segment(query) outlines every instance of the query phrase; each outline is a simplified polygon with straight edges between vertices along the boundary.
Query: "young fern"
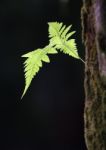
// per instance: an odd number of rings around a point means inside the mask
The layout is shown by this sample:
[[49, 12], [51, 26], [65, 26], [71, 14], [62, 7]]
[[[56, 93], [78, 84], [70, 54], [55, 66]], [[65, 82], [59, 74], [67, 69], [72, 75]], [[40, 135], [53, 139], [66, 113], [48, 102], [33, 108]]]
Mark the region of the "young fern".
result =
[[79, 59], [83, 61], [84, 62], [79, 56], [78, 53], [75, 41], [75, 39], [70, 39], [70, 38], [75, 32], [76, 31], [69, 32], [71, 28], [71, 26], [67, 27], [61, 23], [56, 22], [47, 23], [49, 24], [49, 35], [50, 41], [48, 46], [47, 46], [42, 49], [38, 49], [28, 53], [22, 56], [23, 57], [27, 57], [26, 61], [24, 63], [25, 81], [25, 88], [23, 93], [22, 96], [22, 98], [25, 94], [30, 85], [33, 78], [37, 73], [42, 66], [42, 61], [49, 63], [50, 61], [48, 54], [56, 54], [58, 50], [62, 51], [63, 53], [68, 54], [73, 57], [77, 59]]
[[47, 62], [45, 63], [49, 63], [50, 61], [50, 60], [47, 54], [56, 54], [57, 52], [55, 49], [55, 48], [48, 46], [46, 46], [46, 47], [42, 49], [38, 49], [28, 53], [22, 56], [23, 57], [27, 57], [27, 59], [24, 63], [24, 66], [25, 70], [24, 68], [25, 76], [25, 87], [22, 97], [23, 97], [27, 90], [30, 85], [31, 82], [33, 78], [42, 66], [42, 61]]
[[51, 22], [53, 23], [48, 23], [49, 25], [49, 34], [50, 42], [51, 46], [56, 48], [57, 49], [58, 49], [63, 52], [63, 53], [68, 54], [73, 57], [79, 59], [81, 59], [83, 61], [79, 56], [78, 53], [75, 41], [75, 39], [70, 39], [70, 38], [75, 32], [76, 31], [69, 32], [72, 26], [73, 25], [71, 25], [66, 28], [66, 25], [63, 25], [63, 23]]

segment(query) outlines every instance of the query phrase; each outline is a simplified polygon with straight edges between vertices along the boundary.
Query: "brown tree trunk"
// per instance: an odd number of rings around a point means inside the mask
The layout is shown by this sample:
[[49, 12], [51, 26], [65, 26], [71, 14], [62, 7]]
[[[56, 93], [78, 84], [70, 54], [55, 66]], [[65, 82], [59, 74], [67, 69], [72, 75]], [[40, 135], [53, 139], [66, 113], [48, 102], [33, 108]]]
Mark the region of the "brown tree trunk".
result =
[[82, 15], [82, 19], [83, 39], [86, 48], [85, 61], [85, 107], [84, 111], [85, 131], [85, 137], [87, 148], [89, 150], [106, 150], [106, 0], [83, 0]]

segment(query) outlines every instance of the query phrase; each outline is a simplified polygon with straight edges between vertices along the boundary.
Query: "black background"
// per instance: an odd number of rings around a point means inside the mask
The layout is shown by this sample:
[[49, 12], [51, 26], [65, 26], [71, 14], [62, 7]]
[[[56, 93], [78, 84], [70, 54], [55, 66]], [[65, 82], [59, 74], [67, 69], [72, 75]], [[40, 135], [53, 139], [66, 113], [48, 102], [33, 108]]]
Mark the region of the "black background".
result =
[[38, 74], [34, 79], [29, 89], [26, 94], [22, 100], [20, 98], [22, 94], [24, 87], [24, 79], [23, 66], [22, 64], [24, 59], [20, 56], [34, 49], [41, 48], [48, 44], [48, 27], [47, 22], [56, 21], [63, 22], [67, 25], [74, 24], [72, 29], [77, 31], [74, 37], [77, 43], [80, 56], [84, 58], [84, 48], [82, 44], [81, 37], [81, 26], [80, 11], [82, 4], [82, 0], [12, 0], [1, 0], [0, 3], [0, 55], [1, 53], [0, 62], [0, 67], [1, 72], [0, 75], [0, 121], [0, 149], [3, 150], [62, 150], [86, 150], [84, 140], [84, 127], [83, 120], [84, 98], [84, 90], [83, 86], [84, 74], [84, 64], [80, 61], [70, 57], [61, 53], [57, 55], [50, 55], [51, 63], [49, 64], [44, 64], [43, 67]]

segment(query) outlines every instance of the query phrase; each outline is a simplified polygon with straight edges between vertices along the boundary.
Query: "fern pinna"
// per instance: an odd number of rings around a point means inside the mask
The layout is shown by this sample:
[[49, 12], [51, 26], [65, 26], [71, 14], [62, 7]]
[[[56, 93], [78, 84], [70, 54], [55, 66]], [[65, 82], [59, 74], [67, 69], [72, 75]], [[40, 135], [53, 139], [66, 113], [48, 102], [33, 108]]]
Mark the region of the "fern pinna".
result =
[[70, 37], [76, 32], [74, 31], [69, 32], [72, 26], [71, 25], [67, 27], [65, 26], [67, 25], [63, 25], [63, 23], [54, 22], [50, 22], [49, 24], [48, 22], [49, 28], [49, 36], [50, 40], [49, 41], [49, 45], [41, 49], [38, 49], [28, 53], [22, 56], [23, 57], [27, 57], [26, 61], [24, 63], [25, 81], [25, 88], [23, 93], [22, 96], [22, 98], [25, 94], [30, 85], [33, 78], [37, 73], [42, 66], [42, 61], [49, 63], [50, 61], [48, 54], [56, 54], [58, 51], [59, 50], [66, 54], [67, 54], [77, 59], [79, 59], [84, 62], [79, 56], [78, 53], [75, 41], [75, 39], [70, 39]]

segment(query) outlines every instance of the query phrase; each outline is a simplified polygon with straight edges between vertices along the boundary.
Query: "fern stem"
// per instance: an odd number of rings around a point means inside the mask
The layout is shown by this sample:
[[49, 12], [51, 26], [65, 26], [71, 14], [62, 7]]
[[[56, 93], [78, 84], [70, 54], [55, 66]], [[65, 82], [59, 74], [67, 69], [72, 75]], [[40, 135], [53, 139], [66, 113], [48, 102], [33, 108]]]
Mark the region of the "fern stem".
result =
[[80, 59], [85, 65], [85, 61], [84, 60], [80, 58]]

